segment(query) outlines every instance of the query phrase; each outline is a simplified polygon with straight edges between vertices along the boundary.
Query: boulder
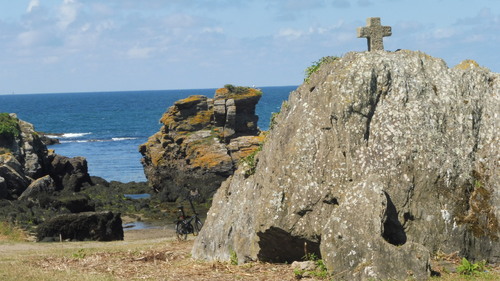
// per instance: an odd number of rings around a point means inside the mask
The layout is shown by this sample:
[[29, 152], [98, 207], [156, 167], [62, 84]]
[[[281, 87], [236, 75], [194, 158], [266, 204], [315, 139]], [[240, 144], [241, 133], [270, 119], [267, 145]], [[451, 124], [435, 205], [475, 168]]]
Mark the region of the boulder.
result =
[[448, 68], [443, 60], [431, 57], [423, 53], [403, 50], [398, 52], [352, 52], [333, 62], [324, 65], [304, 84], [299, 87], [282, 106], [281, 111], [260, 152], [250, 164], [240, 165], [237, 171], [223, 183], [216, 193], [204, 227], [195, 242], [192, 252], [194, 258], [209, 260], [229, 260], [232, 252], [236, 254], [240, 263], [256, 260], [279, 262], [300, 260], [307, 251], [322, 258], [329, 271], [342, 280], [380, 280], [427, 279], [431, 270], [429, 260], [438, 250], [447, 253], [458, 252], [469, 259], [499, 262], [500, 242], [500, 201], [499, 142], [500, 76], [470, 62], [455, 68]]
[[63, 189], [71, 191], [80, 191], [81, 188], [86, 185], [91, 185], [92, 183], [90, 176], [88, 173], [88, 168], [86, 159], [83, 157], [75, 157], [71, 158], [64, 156], [56, 154], [52, 154], [48, 157], [50, 164], [49, 173], [54, 180], [57, 188], [59, 190]]
[[31, 180], [25, 176], [24, 170], [22, 165], [18, 161], [12, 154], [4, 154], [0, 156], [0, 175], [4, 180], [5, 187], [0, 198], [7, 199], [14, 199], [21, 195], [28, 186], [30, 184]]
[[255, 114], [255, 106], [262, 93], [255, 89], [244, 87], [229, 86], [217, 90], [214, 99], [210, 99], [204, 96], [196, 95], [175, 102], [162, 117], [160, 121], [163, 125], [159, 132], [150, 137], [147, 143], [140, 146], [139, 150], [143, 157], [141, 161], [146, 176], [150, 185], [157, 191], [162, 193], [162, 198], [169, 201], [174, 201], [186, 194], [189, 189], [198, 189], [201, 199], [209, 199], [224, 180], [233, 173], [240, 160], [255, 151], [264, 139], [256, 125], [258, 118]]
[[43, 177], [42, 177], [32, 182], [28, 187], [19, 197], [20, 201], [22, 199], [27, 199], [36, 201], [36, 198], [41, 194], [50, 194], [54, 192], [55, 190], [55, 183], [53, 179], [48, 175]]
[[61, 215], [47, 221], [38, 226], [37, 231], [37, 240], [46, 242], [63, 240], [80, 241], [92, 240], [95, 241], [106, 241], [123, 240], [124, 235], [122, 226], [122, 222], [120, 214], [115, 214], [111, 212], [85, 212], [87, 213], [69, 214]]

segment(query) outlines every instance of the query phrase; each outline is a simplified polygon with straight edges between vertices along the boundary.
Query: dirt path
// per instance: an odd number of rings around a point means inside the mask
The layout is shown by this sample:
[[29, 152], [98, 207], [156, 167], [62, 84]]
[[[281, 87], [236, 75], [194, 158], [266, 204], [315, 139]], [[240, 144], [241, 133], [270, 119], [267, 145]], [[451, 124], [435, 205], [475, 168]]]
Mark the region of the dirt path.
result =
[[90, 248], [102, 248], [117, 247], [136, 244], [139, 245], [150, 243], [154, 244], [175, 239], [175, 229], [168, 227], [161, 228], [156, 228], [132, 230], [124, 230], [124, 240], [122, 241], [103, 242], [89, 241], [84, 242], [40, 243], [33, 242], [13, 243], [0, 243], [0, 258], [3, 256], [10, 256], [14, 254], [22, 255], [24, 251], [28, 256], [34, 252], [39, 252], [77, 248], [83, 249]]

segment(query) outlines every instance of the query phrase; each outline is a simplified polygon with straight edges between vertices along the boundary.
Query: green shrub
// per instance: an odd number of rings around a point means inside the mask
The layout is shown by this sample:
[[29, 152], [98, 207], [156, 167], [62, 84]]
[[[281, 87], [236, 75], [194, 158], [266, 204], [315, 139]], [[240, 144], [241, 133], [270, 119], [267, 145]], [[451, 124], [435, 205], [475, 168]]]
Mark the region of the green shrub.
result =
[[8, 139], [12, 139], [20, 135], [20, 130], [17, 119], [16, 118], [12, 118], [8, 113], [0, 113], [0, 137], [3, 137]]
[[242, 94], [247, 92], [250, 88], [250, 87], [239, 86], [235, 86], [231, 84], [227, 84], [223, 86], [230, 92], [236, 94]]
[[233, 265], [238, 265], [238, 258], [236, 252], [233, 250], [231, 250], [230, 253], [230, 264]]
[[482, 261], [476, 263], [472, 263], [465, 258], [463, 258], [461, 263], [457, 268], [457, 272], [464, 275], [476, 275], [480, 273], [484, 272], [486, 262]]
[[317, 61], [313, 62], [313, 64], [307, 68], [306, 67], [304, 82], [309, 82], [310, 78], [311, 75], [320, 69], [321, 65], [325, 64], [326, 63], [331, 63], [340, 58], [333, 56], [326, 56], [324, 57], [323, 57]]

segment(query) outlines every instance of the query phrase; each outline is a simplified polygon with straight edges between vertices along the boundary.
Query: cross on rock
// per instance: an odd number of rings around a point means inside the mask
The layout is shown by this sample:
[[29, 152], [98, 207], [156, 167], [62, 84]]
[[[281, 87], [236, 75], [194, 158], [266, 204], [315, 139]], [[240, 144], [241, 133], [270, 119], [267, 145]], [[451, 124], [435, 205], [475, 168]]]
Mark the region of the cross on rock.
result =
[[357, 30], [357, 38], [367, 38], [368, 44], [368, 51], [384, 50], [383, 41], [383, 37], [392, 36], [392, 31], [390, 26], [382, 26], [380, 17], [374, 17], [372, 18], [367, 18], [367, 27], [359, 27]]

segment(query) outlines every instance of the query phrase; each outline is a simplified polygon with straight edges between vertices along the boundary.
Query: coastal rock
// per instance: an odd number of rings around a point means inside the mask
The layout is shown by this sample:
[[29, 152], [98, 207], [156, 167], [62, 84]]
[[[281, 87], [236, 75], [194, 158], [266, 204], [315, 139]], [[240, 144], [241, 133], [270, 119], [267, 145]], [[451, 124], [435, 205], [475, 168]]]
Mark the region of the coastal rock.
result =
[[30, 199], [32, 200], [37, 198], [41, 193], [49, 194], [53, 193], [55, 190], [55, 183], [53, 179], [48, 175], [43, 177], [42, 177], [32, 182], [24, 192], [19, 197], [20, 201], [22, 199]]
[[160, 121], [162, 125], [160, 131], [149, 138], [147, 143], [140, 146], [139, 150], [143, 156], [141, 162], [144, 167], [144, 171], [150, 185], [157, 191], [162, 192], [164, 198], [169, 201], [174, 201], [185, 195], [188, 189], [198, 189], [199, 193], [204, 200], [210, 198], [223, 181], [233, 173], [238, 162], [256, 150], [264, 138], [257, 127], [258, 118], [255, 114], [255, 107], [260, 98], [262, 93], [257, 89], [227, 85], [217, 90], [214, 99], [199, 95], [192, 96], [175, 102], [162, 117]]
[[123, 240], [124, 235], [122, 226], [122, 222], [120, 214], [115, 214], [111, 212], [85, 212], [87, 213], [70, 214], [60, 215], [41, 224], [37, 229], [37, 240], [47, 242], [64, 240], [79, 241], [93, 240], [94, 241], [106, 241]]
[[63, 189], [73, 191], [79, 191], [85, 185], [93, 185], [89, 174], [88, 173], [88, 167], [86, 159], [83, 157], [75, 157], [71, 158], [64, 156], [56, 154], [51, 154], [48, 158], [50, 162], [50, 170], [49, 172], [59, 190]]
[[252, 165], [243, 165], [217, 190], [204, 227], [195, 242], [192, 252], [194, 258], [209, 260], [228, 260], [235, 252], [240, 263], [255, 260], [279, 262], [299, 260], [307, 253], [314, 253], [322, 258], [327, 268], [341, 280], [381, 280], [426, 279], [430, 273], [430, 256], [439, 251], [446, 253], [458, 252], [470, 260], [500, 261], [500, 230], [499, 147], [500, 75], [469, 62], [449, 69], [444, 61], [419, 52], [403, 50], [396, 52], [378, 52], [349, 53], [331, 63], [325, 64], [290, 96], [289, 101], [284, 103], [262, 148]]
[[22, 166], [12, 154], [4, 154], [0, 156], [0, 175], [4, 180], [5, 186], [4, 192], [0, 193], [0, 198], [7, 199], [14, 199], [21, 195], [30, 183], [32, 181], [26, 177]]
[[43, 178], [36, 183], [39, 188], [41, 183], [47, 183], [47, 175], [50, 175], [54, 182], [56, 190], [60, 190], [65, 189], [73, 191], [79, 191], [81, 187], [91, 183], [85, 158], [81, 157], [70, 158], [55, 154], [47, 149], [40, 136], [35, 130], [33, 125], [17, 118], [16, 114], [0, 113], [0, 176], [4, 179], [6, 187], [3, 192], [0, 192], [0, 198], [11, 199], [17, 199], [28, 187], [32, 183], [38, 179]]

